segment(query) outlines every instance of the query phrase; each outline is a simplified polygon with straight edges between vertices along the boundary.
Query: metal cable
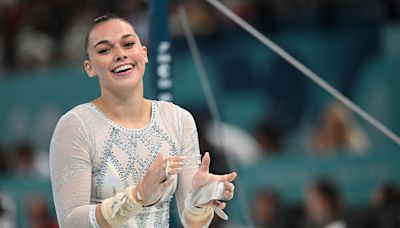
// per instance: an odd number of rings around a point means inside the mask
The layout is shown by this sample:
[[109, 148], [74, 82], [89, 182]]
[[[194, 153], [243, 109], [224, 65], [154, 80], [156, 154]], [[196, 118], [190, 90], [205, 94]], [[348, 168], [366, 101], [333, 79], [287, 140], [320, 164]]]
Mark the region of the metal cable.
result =
[[[201, 83], [202, 89], [205, 96], [207, 105], [210, 110], [213, 121], [216, 128], [220, 149], [221, 151], [225, 153], [227, 159], [229, 170], [237, 170], [237, 167], [233, 158], [224, 148], [224, 131], [214, 95], [213, 94], [204, 65], [202, 61], [199, 49], [197, 44], [192, 30], [190, 26], [186, 10], [182, 3], [180, 4], [178, 9], [181, 23], [188, 43], [199, 79]], [[239, 202], [241, 211], [243, 214], [247, 223], [252, 227], [253, 227], [252, 223], [247, 210], [246, 209], [248, 208], [245, 199], [245, 190], [241, 187], [240, 182], [240, 178], [241, 177], [237, 176], [236, 181], [237, 184], [235, 190], [235, 194]]]
[[289, 63], [300, 71], [318, 85], [338, 100], [373, 126], [380, 131], [389, 138], [399, 145], [400, 145], [400, 138], [385, 126], [341, 93], [304, 65], [260, 32], [229, 9], [217, 0], [206, 0], [221, 12], [236, 23], [277, 54], [284, 59]]

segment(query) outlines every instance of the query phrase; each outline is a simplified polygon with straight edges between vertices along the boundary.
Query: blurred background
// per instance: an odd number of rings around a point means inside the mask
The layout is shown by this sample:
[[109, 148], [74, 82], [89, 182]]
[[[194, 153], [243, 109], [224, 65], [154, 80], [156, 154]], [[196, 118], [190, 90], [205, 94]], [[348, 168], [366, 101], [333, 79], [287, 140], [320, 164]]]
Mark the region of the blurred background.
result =
[[[340, 104], [323, 90], [204, 1], [186, 0], [185, 4], [217, 102], [223, 123], [224, 135], [223, 146], [218, 140], [218, 132], [213, 124], [180, 23], [176, 3], [170, 3], [170, 28], [172, 39], [173, 71], [172, 69], [174, 103], [191, 111], [197, 122], [202, 153], [211, 151], [212, 162], [211, 172], [222, 173], [229, 171], [226, 155], [234, 159], [240, 179], [236, 181], [237, 195], [226, 210], [230, 217], [229, 223], [214, 218], [212, 227], [267, 227], [332, 228], [351, 227], [384, 228], [400, 227], [400, 147]], [[97, 81], [86, 76], [82, 66], [84, 56], [83, 41], [89, 26], [94, 18], [106, 12], [114, 12], [131, 21], [145, 44], [150, 44], [148, 2], [137, 0], [0, 0], [0, 227], [57, 227], [49, 177], [48, 150], [53, 129], [61, 115], [78, 104], [88, 102], [100, 95]], [[400, 109], [398, 101], [400, 97], [400, 0], [220, 0], [224, 4], [258, 29], [394, 132], [400, 134]], [[149, 82], [149, 73], [145, 75], [145, 95], [154, 100]], [[171, 227], [179, 227], [175, 208], [171, 221]], [[240, 204], [238, 195], [242, 196], [244, 204]]]

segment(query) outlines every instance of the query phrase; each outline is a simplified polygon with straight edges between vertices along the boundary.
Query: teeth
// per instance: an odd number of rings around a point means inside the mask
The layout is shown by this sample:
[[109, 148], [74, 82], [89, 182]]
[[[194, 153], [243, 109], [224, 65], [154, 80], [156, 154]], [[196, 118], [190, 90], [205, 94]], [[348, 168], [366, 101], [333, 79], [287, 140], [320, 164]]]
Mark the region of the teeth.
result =
[[128, 70], [133, 68], [133, 66], [129, 64], [127, 65], [120, 66], [113, 70], [113, 72], [118, 73], [122, 71]]

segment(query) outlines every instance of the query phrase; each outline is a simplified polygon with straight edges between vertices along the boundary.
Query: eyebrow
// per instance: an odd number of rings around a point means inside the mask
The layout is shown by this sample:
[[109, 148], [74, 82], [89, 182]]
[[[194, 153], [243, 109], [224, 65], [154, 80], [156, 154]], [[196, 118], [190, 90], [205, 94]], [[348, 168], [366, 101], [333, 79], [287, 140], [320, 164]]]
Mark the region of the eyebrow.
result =
[[[101, 44], [106, 44], [110, 45], [112, 43], [108, 40], [102, 40], [98, 42], [92, 47], [96, 48], [95, 47]], [[125, 34], [127, 35], [123, 35], [121, 38], [122, 40], [126, 39], [130, 37], [134, 37], [136, 38], [137, 36], [133, 34]]]

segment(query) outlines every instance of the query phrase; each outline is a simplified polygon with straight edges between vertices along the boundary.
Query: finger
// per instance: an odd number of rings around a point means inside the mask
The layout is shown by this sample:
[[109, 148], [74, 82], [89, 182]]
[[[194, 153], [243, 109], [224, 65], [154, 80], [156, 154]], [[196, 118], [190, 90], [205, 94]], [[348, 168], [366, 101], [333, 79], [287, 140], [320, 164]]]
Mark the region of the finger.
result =
[[185, 156], [175, 156], [167, 158], [171, 161], [176, 162], [184, 162], [185, 159], [186, 161], [187, 157]]
[[233, 197], [234, 192], [235, 194], [235, 187], [232, 183], [226, 182], [225, 181], [224, 186], [225, 190], [223, 196], [224, 194], [225, 200], [231, 200]]
[[170, 163], [169, 164], [171, 168], [182, 168], [184, 164], [183, 162], [179, 162], [169, 161]]
[[207, 151], [203, 157], [201, 165], [199, 169], [200, 170], [205, 172], [209, 172], [209, 168], [210, 164], [211, 161], [210, 156], [208, 152]]
[[224, 194], [225, 200], [231, 200], [233, 197], [234, 193], [231, 191], [225, 191]]
[[153, 163], [153, 164], [157, 164], [157, 166], [161, 165], [164, 161], [164, 156], [163, 152], [159, 152], [154, 162]]
[[166, 179], [165, 177], [164, 181], [169, 178], [171, 174], [170, 175], [171, 169], [169, 163], [169, 161], [167, 161], [165, 165], [165, 173]]
[[182, 172], [183, 168], [179, 167], [181, 168], [171, 168], [169, 172], [170, 175], [173, 175], [178, 174]]
[[216, 200], [213, 200], [212, 204], [214, 204], [212, 205], [218, 208], [223, 209], [226, 207], [226, 203]]
[[235, 181], [235, 179], [237, 175], [235, 172], [233, 172], [228, 174], [222, 175], [220, 177], [220, 181], [222, 182], [226, 181], [228, 182], [232, 182], [234, 179]]
[[230, 194], [233, 192], [227, 191], [224, 192], [224, 197], [226, 198], [230, 198], [228, 197], [232, 195]]
[[[153, 172], [157, 172], [159, 176], [160, 174], [163, 170], [163, 167], [165, 167], [164, 163], [164, 154], [163, 152], [159, 152], [156, 158], [152, 164], [148, 171]], [[153, 174], [156, 175], [156, 173]]]
[[229, 182], [224, 182], [224, 187], [225, 191], [224, 191], [223, 195], [225, 199], [223, 200], [231, 200], [233, 198], [234, 192], [234, 188], [235, 188], [233, 184]]
[[183, 169], [183, 162], [176, 162], [169, 160], [171, 159], [166, 159], [165, 170], [165, 174], [166, 178], [164, 179], [168, 179], [171, 175], [174, 175], [180, 173]]
[[228, 182], [224, 182], [224, 188], [226, 191], [233, 192], [235, 187], [234, 186], [232, 183]]

